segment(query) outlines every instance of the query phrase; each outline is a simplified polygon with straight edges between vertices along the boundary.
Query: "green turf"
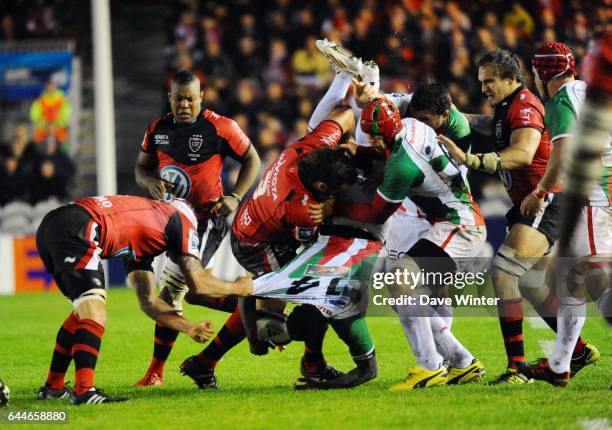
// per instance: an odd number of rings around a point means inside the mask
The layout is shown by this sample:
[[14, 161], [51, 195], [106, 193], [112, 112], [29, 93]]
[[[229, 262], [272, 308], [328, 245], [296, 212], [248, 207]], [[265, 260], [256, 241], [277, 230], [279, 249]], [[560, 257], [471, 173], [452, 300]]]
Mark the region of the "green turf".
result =
[[[302, 344], [291, 344], [284, 353], [273, 352], [263, 358], [250, 355], [246, 344], [242, 344], [229, 353], [217, 367], [217, 374], [223, 390], [199, 392], [188, 378], [180, 376], [177, 369], [181, 361], [202, 348], [184, 336], [180, 336], [168, 364], [163, 387], [139, 389], [130, 387], [144, 374], [152, 351], [153, 322], [139, 311], [134, 293], [126, 289], [114, 289], [109, 292], [109, 320], [97, 369], [96, 383], [110, 393], [130, 397], [130, 401], [124, 404], [72, 407], [63, 401], [40, 402], [34, 399], [34, 391], [44, 382], [57, 329], [70, 310], [69, 303], [59, 295], [24, 295], [0, 298], [0, 376], [12, 389], [11, 409], [67, 409], [70, 415], [70, 427], [103, 429], [108, 428], [202, 428], [411, 428], [568, 429], [583, 428], [579, 421], [600, 419], [599, 424], [612, 423], [612, 341], [612, 333], [599, 318], [590, 318], [585, 325], [585, 336], [599, 347], [602, 353], [601, 364], [584, 369], [567, 389], [558, 389], [541, 382], [525, 386], [485, 386], [481, 384], [441, 387], [405, 393], [389, 393], [386, 388], [402, 379], [405, 368], [413, 362], [399, 322], [394, 318], [370, 318], [368, 322], [376, 344], [379, 367], [379, 378], [353, 390], [318, 392], [294, 392], [291, 387], [297, 377]], [[504, 369], [504, 353], [496, 318], [456, 318], [453, 329], [458, 338], [487, 366], [487, 380]], [[353, 367], [346, 349], [331, 330], [324, 347], [328, 361], [343, 371]], [[541, 355], [539, 340], [555, 338], [549, 330], [535, 329], [524, 324], [528, 359]], [[220, 329], [226, 314], [188, 306], [185, 314], [192, 319], [212, 319]], [[67, 379], [74, 380], [72, 367]]]

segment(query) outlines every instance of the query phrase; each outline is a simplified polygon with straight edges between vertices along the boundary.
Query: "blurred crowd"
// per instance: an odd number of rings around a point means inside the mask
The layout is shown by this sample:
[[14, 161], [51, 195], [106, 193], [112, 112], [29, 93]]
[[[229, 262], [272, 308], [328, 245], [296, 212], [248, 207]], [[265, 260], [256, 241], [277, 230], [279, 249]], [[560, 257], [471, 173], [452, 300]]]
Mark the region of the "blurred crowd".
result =
[[531, 75], [529, 57], [539, 43], [562, 40], [572, 47], [579, 62], [593, 33], [609, 21], [609, 10], [604, 1], [590, 3], [578, 0], [505, 1], [495, 0], [473, 0], [463, 1], [419, 0], [390, 1], [378, 0], [329, 0], [294, 2], [287, 0], [236, 0], [232, 2], [177, 1], [165, 51], [169, 82], [174, 71], [184, 69], [195, 71], [204, 83], [206, 105], [217, 112], [234, 118], [255, 144], [265, 163], [273, 160], [284, 145], [305, 134], [309, 116], [333, 76], [330, 66], [315, 46], [315, 39], [324, 37], [339, 42], [360, 57], [374, 60], [380, 65], [382, 90], [393, 92], [407, 91], [425, 77], [433, 77], [447, 85], [457, 106], [465, 112], [491, 113], [491, 109], [481, 96], [475, 66], [482, 55], [498, 47], [507, 48], [517, 53], [523, 61], [528, 82]]
[[0, 5], [0, 41], [9, 41], [21, 39], [31, 39], [55, 37], [74, 38], [78, 41], [79, 29], [83, 24], [83, 16], [87, 17], [86, 9], [81, 2], [72, 0], [1, 0]]

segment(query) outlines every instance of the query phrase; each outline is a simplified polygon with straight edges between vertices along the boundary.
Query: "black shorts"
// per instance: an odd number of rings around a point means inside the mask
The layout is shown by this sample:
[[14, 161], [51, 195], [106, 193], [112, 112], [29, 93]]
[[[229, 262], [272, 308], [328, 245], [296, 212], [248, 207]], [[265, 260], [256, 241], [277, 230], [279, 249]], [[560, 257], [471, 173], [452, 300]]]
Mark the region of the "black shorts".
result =
[[73, 204], [58, 208], [48, 213], [43, 219], [37, 231], [36, 242], [39, 254], [46, 268], [53, 276], [60, 290], [67, 297], [74, 300], [90, 289], [105, 289], [104, 275], [100, 257], [101, 251], [99, 244], [99, 227], [93, 220], [91, 216], [83, 207]]
[[514, 224], [523, 224], [534, 228], [546, 236], [551, 247], [558, 239], [558, 232], [560, 221], [560, 195], [550, 193], [544, 199], [545, 203], [542, 209], [537, 213], [535, 217], [529, 217], [522, 214], [520, 210], [520, 204], [514, 205], [506, 215], [506, 219], [508, 224], [508, 229], [511, 229]]
[[298, 255], [296, 251], [299, 247], [299, 243], [290, 242], [292, 243], [272, 244], [263, 242], [252, 244], [241, 242], [232, 231], [231, 236], [231, 245], [232, 251], [236, 259], [245, 269], [256, 277], [278, 270]]

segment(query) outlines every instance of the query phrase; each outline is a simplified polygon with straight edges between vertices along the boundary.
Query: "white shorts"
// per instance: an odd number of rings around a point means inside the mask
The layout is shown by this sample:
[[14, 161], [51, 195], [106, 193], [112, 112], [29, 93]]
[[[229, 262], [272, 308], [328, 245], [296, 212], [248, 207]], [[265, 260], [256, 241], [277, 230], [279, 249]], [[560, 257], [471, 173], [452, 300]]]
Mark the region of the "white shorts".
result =
[[469, 266], [473, 264], [472, 258], [480, 256], [484, 248], [486, 241], [486, 226], [474, 226], [456, 225], [449, 222], [437, 222], [421, 237], [436, 244], [442, 249], [456, 262], [458, 271], [464, 271]]
[[391, 218], [390, 227], [385, 237], [385, 257], [392, 262], [403, 257], [406, 253], [432, 226], [426, 219], [418, 214], [416, 205], [406, 198], [401, 206], [395, 212]]
[[253, 296], [276, 299], [299, 304], [312, 304], [327, 318], [338, 319], [348, 318], [365, 312], [368, 301], [368, 284], [379, 253], [382, 247], [381, 243], [364, 239], [346, 238], [321, 235], [314, 244], [300, 253], [279, 271], [268, 273], [254, 280]]
[[575, 252], [578, 257], [590, 256], [608, 254], [612, 254], [612, 207], [595, 207], [587, 206], [582, 209], [580, 217], [570, 244], [571, 248]]

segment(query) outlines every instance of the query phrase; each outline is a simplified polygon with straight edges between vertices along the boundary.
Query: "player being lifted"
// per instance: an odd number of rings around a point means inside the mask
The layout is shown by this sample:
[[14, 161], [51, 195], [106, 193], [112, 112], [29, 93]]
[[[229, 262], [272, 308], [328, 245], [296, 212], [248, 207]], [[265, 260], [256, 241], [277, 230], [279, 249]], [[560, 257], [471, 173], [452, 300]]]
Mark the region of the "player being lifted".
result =
[[[152, 197], [160, 200], [169, 194], [184, 198], [194, 206], [199, 223], [198, 235], [201, 241], [201, 262], [204, 267], [213, 265], [211, 259], [227, 231], [226, 217], [236, 209], [241, 199], [252, 185], [259, 171], [260, 160], [250, 141], [233, 120], [222, 116], [202, 106], [204, 94], [199, 79], [190, 71], [180, 71], [173, 76], [169, 98], [172, 111], [149, 125], [145, 134], [135, 169], [135, 177], [138, 185], [149, 192]], [[202, 305], [232, 313], [236, 307], [236, 297], [219, 299], [197, 298], [190, 293], [177, 267], [171, 260], [167, 260], [160, 279], [160, 297], [181, 313], [183, 297], [189, 303]], [[145, 375], [136, 386], [162, 385], [164, 366], [179, 333], [158, 323], [155, 327], [155, 338], [152, 361]], [[233, 157], [242, 164], [233, 192], [223, 196], [221, 176], [225, 156]]]
[[[538, 195], [548, 191], [559, 182], [561, 174], [561, 164], [567, 156], [567, 144], [573, 136], [575, 122], [581, 111], [586, 93], [586, 82], [575, 79], [574, 57], [570, 49], [562, 43], [546, 43], [537, 49], [532, 61], [536, 85], [543, 100], [547, 100], [544, 124], [550, 133], [553, 148], [544, 174], [533, 192], [525, 197], [520, 210], [526, 215], [532, 216], [538, 212], [545, 202]], [[604, 164], [606, 157], [610, 157], [611, 149], [609, 137], [599, 164], [595, 169], [602, 173], [589, 195], [570, 245], [573, 254], [578, 257], [581, 271], [579, 275], [587, 289], [599, 297], [609, 284], [605, 260], [612, 256], [612, 217], [610, 184], [612, 163]], [[572, 354], [585, 319], [586, 309], [586, 294], [581, 285], [568, 285], [567, 279], [556, 277], [560, 282], [555, 285], [560, 302], [557, 314], [557, 341], [549, 357], [532, 364], [521, 365], [519, 369], [528, 377], [545, 380], [554, 385], [567, 386], [569, 378], [582, 367], [572, 366]], [[599, 353], [595, 349], [588, 360], [592, 362], [598, 360]]]
[[[37, 248], [46, 268], [53, 276], [60, 290], [72, 303], [74, 309], [59, 329], [46, 384], [37, 392], [39, 400], [69, 397], [72, 404], [95, 404], [123, 401], [127, 398], [109, 396], [94, 386], [95, 368], [106, 321], [106, 293], [101, 258], [124, 257], [129, 281], [136, 291], [143, 311], [157, 322], [178, 331], [187, 332], [196, 342], [204, 342], [212, 337], [212, 322], [194, 324], [177, 314], [173, 308], [155, 296], [156, 286], [151, 264], [153, 257], [165, 251], [177, 265], [194, 295], [226, 295], [230, 294], [249, 295], [252, 290], [252, 282], [248, 277], [232, 283], [218, 280], [202, 267], [199, 261], [199, 240], [197, 234], [197, 221], [191, 208], [185, 201], [175, 200], [170, 204], [132, 196], [102, 196], [81, 199], [52, 211], [45, 216], [37, 232]], [[64, 378], [72, 359], [74, 360], [76, 377], [74, 391], [65, 385]]]
[[[348, 189], [357, 177], [352, 161], [342, 152], [335, 149], [344, 135], [352, 133], [354, 126], [354, 118], [349, 108], [337, 108], [312, 132], [284, 150], [275, 162], [270, 165], [264, 174], [259, 186], [237, 214], [232, 227], [231, 238], [232, 251], [240, 264], [247, 270], [257, 276], [277, 270], [293, 259], [300, 244], [311, 242], [316, 239], [317, 228], [323, 219], [321, 203]], [[181, 366], [181, 371], [195, 381], [199, 388], [216, 387], [215, 367], [224, 354], [246, 337], [239, 308], [228, 320], [216, 338], [200, 354], [188, 358]], [[322, 337], [306, 344], [306, 350], [301, 363], [301, 373], [307, 377], [327, 379], [340, 373], [327, 364], [322, 354]], [[258, 354], [267, 352], [267, 346], [251, 342], [252, 351]]]
[[[396, 211], [404, 199], [409, 196], [417, 205], [425, 210], [432, 226], [408, 251], [407, 255], [387, 270], [404, 269], [414, 272], [454, 273], [462, 263], [460, 259], [476, 256], [485, 242], [486, 230], [477, 205], [473, 202], [469, 188], [458, 168], [441, 148], [436, 139], [435, 131], [425, 124], [413, 118], [401, 119], [397, 108], [381, 97], [368, 103], [362, 112], [360, 123], [362, 130], [368, 134], [372, 145], [388, 147], [391, 153], [384, 169], [384, 179], [371, 203], [342, 206], [341, 211], [351, 218], [364, 222], [383, 223]], [[417, 365], [408, 370], [408, 376], [405, 381], [392, 387], [394, 392], [449, 383], [463, 383], [480, 378], [484, 370], [482, 364], [454, 337], [441, 317], [428, 306], [406, 306], [397, 306], [398, 314], [417, 360]], [[424, 291], [420, 288], [412, 289], [406, 285], [392, 285], [389, 290], [395, 298]], [[450, 370], [443, 363], [449, 361]], [[439, 354], [436, 344], [443, 353]]]
[[[440, 135], [440, 141], [444, 144], [458, 164], [492, 173], [499, 172], [514, 205], [506, 216], [508, 221], [509, 231], [494, 260], [491, 275], [496, 294], [500, 299], [498, 306], [500, 324], [508, 359], [507, 370], [492, 382], [520, 384], [529, 382], [529, 378], [517, 371], [518, 364], [525, 361], [522, 324], [524, 314], [522, 297], [518, 286], [537, 288], [538, 294], [545, 296], [541, 305], [535, 307], [550, 327], [556, 330], [556, 299], [544, 284], [546, 261], [538, 262], [554, 243], [557, 237], [558, 227], [559, 204], [557, 192], [559, 188], [555, 185], [546, 191], [536, 191], [543, 204], [537, 213], [532, 215], [522, 214], [520, 208], [523, 199], [534, 190], [544, 174], [551, 147], [548, 132], [543, 124], [544, 108], [536, 96], [523, 85], [523, 78], [517, 57], [507, 50], [498, 49], [485, 55], [479, 62], [478, 78], [482, 85], [482, 91], [495, 109], [491, 130], [495, 140], [494, 148], [496, 152], [480, 154], [467, 154], [449, 139]], [[596, 349], [579, 338], [575, 351], [577, 358], [582, 357], [576, 365], [581, 367], [589, 363]]]

